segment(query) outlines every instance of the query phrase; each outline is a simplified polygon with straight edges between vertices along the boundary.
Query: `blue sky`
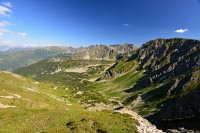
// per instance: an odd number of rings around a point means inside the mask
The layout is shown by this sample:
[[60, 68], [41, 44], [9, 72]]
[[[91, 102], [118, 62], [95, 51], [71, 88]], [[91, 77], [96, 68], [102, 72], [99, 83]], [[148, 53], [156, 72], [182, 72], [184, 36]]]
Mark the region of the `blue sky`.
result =
[[200, 0], [0, 0], [0, 47], [10, 46], [40, 46], [53, 45], [83, 46], [98, 44], [109, 44], [132, 43], [140, 46], [147, 41], [158, 38], [169, 38], [178, 37], [200, 39]]

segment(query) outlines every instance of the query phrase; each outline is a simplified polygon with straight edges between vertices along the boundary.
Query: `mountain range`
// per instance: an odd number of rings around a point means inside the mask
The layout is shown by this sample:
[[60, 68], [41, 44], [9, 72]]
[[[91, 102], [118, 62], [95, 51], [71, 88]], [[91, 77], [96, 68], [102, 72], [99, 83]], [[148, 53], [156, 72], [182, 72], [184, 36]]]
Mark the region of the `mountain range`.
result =
[[130, 54], [133, 50], [137, 48], [137, 47], [132, 44], [123, 44], [121, 45], [117, 44], [115, 45], [110, 46], [102, 45], [97, 45], [86, 47], [79, 47], [79, 48], [60, 46], [53, 46], [41, 48], [17, 48], [9, 49], [5, 51], [1, 51], [0, 54], [0, 70], [5, 70], [12, 71], [18, 68], [26, 66], [37, 62], [45, 59], [49, 59], [55, 57], [63, 57], [67, 58], [67, 57], [72, 54], [74, 55], [69, 57], [76, 59], [93, 59], [106, 60], [110, 59], [111, 60], [116, 60], [114, 59], [119, 58], [124, 54]]
[[6, 70], [11, 71], [18, 68], [29, 65], [36, 62], [41, 60], [55, 57], [60, 56], [61, 56], [75, 52], [74, 51], [74, 49], [70, 47], [66, 47], [52, 46], [53, 47], [37, 48], [20, 48], [10, 49], [6, 51], [0, 52], [0, 70]]
[[[0, 54], [2, 64], [0, 70], [10, 70], [17, 74], [27, 77], [27, 80], [22, 82], [36, 82], [40, 84], [56, 86], [51, 89], [42, 90], [42, 92], [48, 93], [47, 96], [51, 94], [60, 96], [75, 102], [72, 105], [90, 112], [91, 111], [100, 112], [103, 110], [108, 110], [112, 112], [130, 112], [127, 114], [134, 114], [129, 111], [136, 112], [143, 117], [164, 131], [171, 132], [170, 128], [179, 130], [180, 126], [190, 130], [200, 130], [199, 126], [200, 122], [200, 104], [199, 106], [200, 90], [200, 40], [177, 38], [166, 39], [161, 38], [147, 42], [140, 47], [137, 47], [132, 44], [110, 45], [96, 45], [87, 47], [73, 48], [69, 47], [63, 48], [55, 47], [39, 49], [32, 49], [9, 51], [4, 52]], [[86, 120], [74, 121], [68, 122], [69, 127], [74, 127], [67, 130], [80, 132], [78, 127], [81, 125], [86, 128], [82, 121], [89, 123], [91, 117]], [[92, 127], [87, 127], [89, 132], [97, 131], [99, 125], [101, 131], [105, 132], [116, 131], [102, 126], [101, 122], [94, 126], [96, 120], [92, 119]], [[139, 132], [147, 132], [151, 129], [154, 132], [163, 132], [156, 129], [151, 126], [142, 130], [136, 126]], [[129, 132], [128, 124], [123, 132]], [[13, 62], [6, 63], [13, 58]], [[22, 55], [17, 57], [17, 52]], [[10, 67], [11, 63], [16, 67]], [[136, 120], [141, 124], [138, 117]], [[16, 106], [14, 102], [11, 106]], [[132, 132], [138, 132], [131, 129]], [[122, 122], [120, 126], [124, 124]], [[8, 60], [3, 59], [3, 57]]]

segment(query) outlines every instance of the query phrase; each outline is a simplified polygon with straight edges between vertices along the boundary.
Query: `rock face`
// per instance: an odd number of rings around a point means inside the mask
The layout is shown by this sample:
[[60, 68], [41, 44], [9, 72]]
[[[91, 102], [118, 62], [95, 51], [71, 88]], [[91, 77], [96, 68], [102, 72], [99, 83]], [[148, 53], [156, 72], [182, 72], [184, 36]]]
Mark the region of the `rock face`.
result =
[[175, 39], [159, 39], [147, 42], [142, 47], [135, 51], [135, 52], [129, 60], [137, 59], [138, 60], [140, 64], [140, 68], [138, 69], [146, 69], [151, 76], [149, 78], [150, 84], [153, 83], [163, 81], [168, 78], [170, 77], [174, 77], [183, 73], [191, 70], [197, 68], [200, 64], [200, 41], [196, 40], [184, 39], [173, 38]]
[[115, 60], [120, 58], [124, 56], [130, 56], [137, 47], [132, 44], [124, 44], [120, 45], [116, 44], [118, 45], [112, 45], [108, 46], [104, 45], [97, 45], [86, 47], [84, 47], [78, 48], [76, 53], [74, 57], [73, 55], [73, 58], [78, 59], [86, 59], [103, 60]]
[[[146, 43], [136, 50], [135, 50], [131, 56], [127, 61], [136, 60], [140, 63], [138, 70], [142, 70], [143, 69], [147, 70], [148, 78], [145, 79], [143, 85], [149, 86], [149, 85], [154, 83], [161, 82], [171, 77], [175, 77], [176, 76], [194, 69], [200, 66], [200, 41], [196, 40], [188, 39], [172, 38], [174, 39], [158, 39], [150, 41]], [[116, 76], [109, 70], [113, 68], [109, 68], [106, 72], [103, 79], [109, 79], [109, 77]]]

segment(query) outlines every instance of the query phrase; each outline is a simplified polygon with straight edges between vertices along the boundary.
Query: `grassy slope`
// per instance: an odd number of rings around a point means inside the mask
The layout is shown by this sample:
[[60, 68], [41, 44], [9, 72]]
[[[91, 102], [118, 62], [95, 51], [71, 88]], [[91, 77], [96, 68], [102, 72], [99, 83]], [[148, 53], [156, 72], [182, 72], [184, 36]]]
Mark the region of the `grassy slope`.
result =
[[[124, 90], [131, 88], [136, 82], [144, 76], [143, 71], [137, 71], [138, 64], [137, 61], [132, 61], [124, 63], [123, 61], [118, 62], [114, 69], [111, 70], [117, 77], [105, 82], [91, 82], [90, 79], [96, 79], [104, 74], [105, 70], [110, 67], [113, 63], [112, 61], [96, 60], [68, 60], [60, 61], [56, 62], [48, 60], [44, 60], [32, 65], [27, 67], [21, 68], [14, 71], [15, 72], [25, 76], [31, 77], [37, 80], [45, 82], [50, 82], [57, 85], [62, 86], [63, 89], [67, 88], [73, 97], [80, 99], [82, 103], [91, 103], [91, 104], [103, 102], [107, 104], [111, 101], [107, 99], [109, 99], [118, 96], [120, 101], [128, 96], [129, 94], [124, 92]], [[87, 71], [82, 73], [74, 72], [64, 72], [65, 69], [72, 68], [78, 68], [86, 67], [90, 66]], [[56, 73], [50, 74], [53, 72], [55, 72], [59, 65], [62, 70]], [[80, 91], [84, 94], [77, 95], [75, 94]], [[119, 72], [123, 72], [122, 74], [118, 74]]]
[[[111, 71], [117, 76], [110, 80], [102, 82], [91, 82], [90, 79], [96, 79], [104, 74], [105, 70], [110, 67], [113, 63], [112, 61], [96, 60], [66, 60], [57, 62], [48, 60], [44, 60], [30, 66], [18, 69], [14, 72], [27, 76], [32, 77], [37, 80], [49, 83], [49, 82], [55, 84], [64, 90], [67, 89], [71, 97], [78, 98], [80, 103], [85, 104], [90, 107], [95, 105], [95, 103], [99, 103], [112, 104], [118, 106], [126, 99], [132, 96], [132, 94], [126, 93], [125, 90], [130, 88], [134, 86], [139, 80], [145, 76], [144, 71], [137, 71], [138, 65], [137, 61], [128, 61], [130, 62], [119, 61]], [[87, 71], [82, 73], [74, 72], [64, 72], [65, 69], [70, 68], [75, 68], [78, 67], [85, 67], [90, 66]], [[56, 73], [49, 74], [57, 70], [58, 66], [63, 70]], [[92, 67], [97, 66], [98, 67]]]
[[[55, 85], [51, 84], [44, 84], [10, 73], [0, 72], [0, 96], [10, 96], [14, 97], [9, 99], [4, 97], [0, 97], [0, 103], [4, 105], [17, 106], [12, 108], [0, 108], [0, 132], [64, 132], [114, 132], [137, 132], [136, 127], [134, 126], [137, 122], [129, 117], [129, 116], [116, 113], [108, 112], [110, 111], [91, 112], [85, 111], [78, 105], [77, 100], [69, 96], [67, 91], [65, 91], [61, 88], [55, 89]], [[36, 92], [30, 91], [34, 89]]]
[[[35, 64], [22, 68], [15, 70], [15, 72], [25, 76], [32, 77], [36, 80], [55, 84], [58, 86], [62, 86], [63, 89], [67, 89], [71, 94], [73, 96], [75, 96], [75, 98], [78, 98], [85, 102], [86, 101], [91, 99], [95, 100], [97, 100], [93, 102], [99, 102], [103, 101], [106, 102], [107, 100], [104, 96], [92, 88], [91, 83], [93, 83], [89, 80], [94, 79], [95, 79], [102, 75], [105, 69], [112, 65], [114, 61], [93, 60], [67, 60], [59, 62], [52, 62], [48, 60], [44, 60]], [[76, 72], [65, 72], [65, 69], [69, 69], [70, 68], [87, 68], [87, 71], [82, 73]], [[59, 65], [60, 69], [61, 67], [61, 71], [51, 74], [49, 73], [55, 72]], [[80, 91], [84, 93], [81, 95], [75, 95], [75, 94]]]

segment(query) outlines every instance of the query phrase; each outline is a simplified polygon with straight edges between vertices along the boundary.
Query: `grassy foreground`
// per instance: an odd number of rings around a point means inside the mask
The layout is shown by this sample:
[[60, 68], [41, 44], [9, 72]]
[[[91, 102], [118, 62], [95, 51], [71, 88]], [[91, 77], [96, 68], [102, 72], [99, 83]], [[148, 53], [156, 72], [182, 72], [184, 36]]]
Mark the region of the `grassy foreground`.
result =
[[78, 132], [82, 133], [86, 132], [97, 133], [133, 133], [137, 132], [136, 126], [138, 122], [130, 117], [129, 115], [121, 114], [109, 111], [104, 111], [94, 112], [86, 111], [81, 107], [79, 105], [77, 100], [72, 97], [66, 97], [67, 91], [66, 93], [62, 92], [65, 90], [60, 91], [56, 90], [54, 84], [42, 84], [33, 80], [22, 77], [15, 74], [10, 73], [6, 72], [0, 72], [0, 132], [64, 132]]

